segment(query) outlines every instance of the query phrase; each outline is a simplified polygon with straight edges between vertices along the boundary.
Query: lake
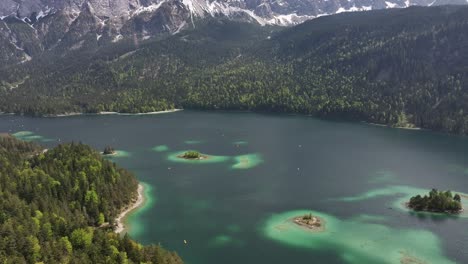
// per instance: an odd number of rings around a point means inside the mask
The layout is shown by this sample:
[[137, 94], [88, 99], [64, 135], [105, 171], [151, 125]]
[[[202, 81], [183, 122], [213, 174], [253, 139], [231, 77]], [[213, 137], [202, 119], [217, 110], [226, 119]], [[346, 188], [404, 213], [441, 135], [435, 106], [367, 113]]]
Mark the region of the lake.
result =
[[[281, 263], [424, 263], [468, 263], [468, 217], [466, 212], [456, 217], [411, 213], [401, 206], [403, 200], [414, 194], [426, 192], [432, 188], [468, 193], [468, 138], [432, 132], [388, 128], [359, 123], [325, 121], [305, 116], [273, 115], [242, 113], [181, 111], [167, 114], [134, 116], [112, 115], [98, 115], [51, 118], [33, 118], [17, 116], [0, 116], [0, 132], [18, 133], [17, 137], [38, 142], [48, 147], [64, 142], [83, 142], [101, 150], [107, 145], [113, 146], [119, 154], [111, 159], [133, 172], [139, 180], [145, 183], [148, 200], [146, 205], [127, 219], [131, 236], [143, 244], [158, 243], [179, 253], [188, 264]], [[310, 212], [325, 219], [325, 232], [314, 233], [292, 224], [288, 219]], [[176, 154], [186, 150], [196, 150], [214, 157], [204, 161], [181, 161]]]

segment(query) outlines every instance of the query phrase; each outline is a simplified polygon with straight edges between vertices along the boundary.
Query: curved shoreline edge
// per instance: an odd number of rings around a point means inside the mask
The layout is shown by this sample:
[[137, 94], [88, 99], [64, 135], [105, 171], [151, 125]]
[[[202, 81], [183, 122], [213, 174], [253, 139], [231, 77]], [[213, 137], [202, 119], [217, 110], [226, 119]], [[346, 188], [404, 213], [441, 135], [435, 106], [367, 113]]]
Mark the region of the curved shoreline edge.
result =
[[128, 208], [123, 211], [117, 216], [115, 220], [116, 224], [116, 229], [113, 231], [119, 234], [124, 232], [127, 228], [124, 223], [126, 218], [135, 210], [142, 206], [145, 203], [144, 186], [141, 182], [140, 184], [139, 182], [137, 192], [138, 190], [138, 196], [136, 201], [131, 204]]
[[106, 115], [114, 115], [131, 116], [152, 115], [160, 114], [171, 113], [182, 111], [184, 110], [182, 109], [170, 109], [172, 110], [167, 110], [151, 112], [135, 113], [126, 113], [114, 112], [104, 111], [97, 113], [86, 113], [76, 112], [60, 114], [50, 115], [45, 115], [42, 117], [54, 118], [61, 117], [82, 116], [89, 116], [97, 115], [95, 116]]
[[96, 115], [127, 115], [131, 116], [136, 115], [134, 116], [141, 115], [151, 115], [158, 114], [171, 113], [176, 112], [183, 111], [183, 109], [170, 109], [172, 110], [167, 110], [151, 112], [135, 113], [129, 113], [111, 112], [107, 112], [105, 111], [97, 113]]

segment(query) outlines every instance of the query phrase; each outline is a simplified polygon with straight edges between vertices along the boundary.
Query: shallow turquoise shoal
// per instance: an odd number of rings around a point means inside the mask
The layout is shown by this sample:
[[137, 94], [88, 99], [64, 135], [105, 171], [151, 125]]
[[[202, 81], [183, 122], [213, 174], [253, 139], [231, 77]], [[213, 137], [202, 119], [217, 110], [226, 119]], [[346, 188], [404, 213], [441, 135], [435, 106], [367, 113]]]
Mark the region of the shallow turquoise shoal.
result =
[[166, 145], [159, 145], [152, 148], [152, 150], [156, 152], [164, 152], [169, 150], [169, 147]]
[[130, 157], [133, 155], [130, 152], [122, 150], [115, 150], [115, 153], [111, 155], [104, 155], [104, 157], [112, 159], [115, 158], [123, 158]]
[[131, 212], [127, 215], [123, 221], [126, 228], [126, 232], [130, 234], [131, 236], [136, 237], [140, 235], [144, 232], [144, 225], [141, 220], [142, 220], [142, 215], [149, 209], [153, 206], [156, 201], [156, 197], [153, 191], [153, 187], [145, 182], [140, 182], [144, 189], [143, 194], [144, 192], [144, 201], [142, 205]]
[[248, 154], [236, 156], [234, 157], [235, 163], [232, 167], [234, 169], [249, 169], [257, 166], [263, 162], [263, 159], [262, 159], [260, 154], [255, 153], [253, 154]]
[[244, 145], [248, 145], [248, 142], [246, 141], [241, 141], [243, 140], [239, 141], [236, 141], [232, 143], [237, 146]]
[[18, 139], [29, 142], [32, 141], [46, 142], [53, 141], [52, 139], [49, 139], [35, 133], [31, 131], [20, 131], [13, 134], [11, 135]]
[[427, 212], [417, 212], [412, 210], [405, 206], [405, 203], [409, 201], [412, 196], [419, 195], [424, 195], [428, 194], [430, 190], [419, 188], [412, 187], [408, 186], [402, 186], [397, 185], [393, 186], [389, 186], [384, 188], [378, 188], [353, 196], [338, 198], [337, 200], [348, 202], [361, 201], [380, 197], [391, 196], [395, 197], [391, 204], [392, 208], [396, 208], [400, 210], [408, 212], [412, 214], [419, 215], [427, 215], [437, 217], [464, 218], [468, 218], [468, 210], [466, 210], [468, 206], [468, 195], [462, 192], [452, 191], [453, 194], [460, 194], [462, 199], [461, 200], [462, 204], [465, 209], [462, 213], [456, 214], [452, 214], [448, 215], [443, 213]]
[[203, 141], [199, 140], [188, 140], [184, 141], [184, 143], [190, 145], [194, 145], [203, 143]]
[[[315, 250], [332, 251], [345, 262], [354, 264], [371, 263], [435, 263], [440, 264], [455, 263], [444, 256], [438, 237], [428, 231], [413, 229], [397, 229], [380, 224], [368, 223], [364, 221], [350, 220], [342, 220], [330, 215], [316, 211], [304, 210], [298, 210], [275, 214], [267, 219], [261, 229], [264, 236], [270, 239], [289, 246]], [[314, 232], [294, 224], [290, 219], [310, 213], [323, 219], [325, 223], [325, 230], [321, 232]]]
[[231, 158], [228, 156], [220, 156], [205, 154], [201, 154], [206, 156], [209, 158], [199, 160], [197, 159], [186, 159], [178, 157], [189, 151], [194, 151], [192, 150], [185, 150], [183, 151], [173, 152], [168, 155], [167, 159], [170, 161], [182, 163], [195, 164], [201, 164], [218, 163], [227, 161]]

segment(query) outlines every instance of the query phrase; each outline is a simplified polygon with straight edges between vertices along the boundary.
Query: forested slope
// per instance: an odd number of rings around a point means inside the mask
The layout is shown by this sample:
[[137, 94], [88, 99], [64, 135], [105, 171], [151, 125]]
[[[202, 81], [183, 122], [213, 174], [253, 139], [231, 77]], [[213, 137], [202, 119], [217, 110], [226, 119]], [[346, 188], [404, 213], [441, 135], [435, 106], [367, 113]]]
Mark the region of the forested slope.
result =
[[4, 68], [0, 73], [3, 82], [0, 102], [2, 111], [32, 114], [48, 114], [77, 111], [92, 112], [104, 111], [141, 112], [172, 108], [245, 110], [310, 114], [318, 117], [343, 118], [399, 126], [416, 126], [455, 133], [466, 134], [468, 130], [468, 103], [468, 8], [461, 6], [440, 6], [348, 13], [318, 18], [288, 29], [281, 30], [219, 19], [200, 21], [196, 29], [183, 32], [168, 38], [141, 43], [121, 43], [94, 54], [57, 58], [51, 63], [45, 58], [23, 66]]
[[22, 142], [8, 136], [0, 136], [0, 263], [7, 263], [124, 263], [183, 263], [178, 256], [165, 250], [158, 246], [143, 246], [133, 241], [127, 236], [121, 237], [110, 229], [116, 215], [128, 204], [135, 195], [138, 183], [129, 172], [102, 158], [99, 153], [82, 144], [64, 144], [44, 153], [40, 147], [32, 143]]

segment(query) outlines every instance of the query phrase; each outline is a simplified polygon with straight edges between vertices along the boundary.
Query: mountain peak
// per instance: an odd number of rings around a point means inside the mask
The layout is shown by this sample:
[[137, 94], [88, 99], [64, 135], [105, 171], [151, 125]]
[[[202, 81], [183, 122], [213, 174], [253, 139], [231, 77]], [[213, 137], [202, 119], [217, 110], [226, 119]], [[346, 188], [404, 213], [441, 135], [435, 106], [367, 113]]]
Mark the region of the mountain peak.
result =
[[[111, 0], [0, 0], [0, 18], [6, 25], [0, 28], [0, 40], [9, 43], [11, 51], [7, 52], [1, 62], [11, 61], [22, 62], [37, 53], [27, 52], [16, 48], [28, 44], [35, 51], [45, 51], [52, 50], [56, 47], [61, 47], [61, 52], [73, 50], [77, 47], [85, 48], [96, 47], [111, 42], [116, 42], [124, 39], [143, 40], [163, 35], [175, 34], [186, 28], [195, 26], [197, 21], [209, 17], [224, 17], [231, 20], [248, 22], [264, 25], [290, 26], [299, 24], [307, 20], [336, 13], [392, 8], [402, 8], [414, 5], [466, 4], [466, 0], [301, 0]], [[25, 23], [24, 27], [12, 27], [8, 26], [12, 23]]]

